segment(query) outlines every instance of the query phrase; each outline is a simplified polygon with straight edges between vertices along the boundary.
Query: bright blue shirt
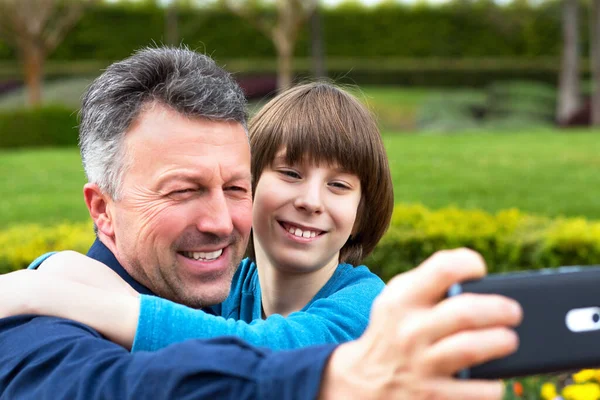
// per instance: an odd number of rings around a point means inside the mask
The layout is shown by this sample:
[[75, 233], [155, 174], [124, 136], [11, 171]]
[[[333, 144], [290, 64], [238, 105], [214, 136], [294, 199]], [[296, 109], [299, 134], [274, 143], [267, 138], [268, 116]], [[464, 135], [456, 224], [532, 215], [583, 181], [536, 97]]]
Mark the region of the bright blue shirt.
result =
[[364, 331], [368, 324], [371, 307], [375, 298], [383, 289], [385, 285], [382, 280], [364, 266], [354, 267], [348, 264], [339, 264], [330, 279], [300, 311], [291, 313], [287, 318], [275, 313], [266, 319], [262, 319], [261, 293], [257, 267], [250, 259], [244, 259], [233, 278], [230, 295], [221, 305], [213, 308], [216, 314], [221, 316], [210, 315], [204, 311], [194, 309], [154, 296], [142, 295], [139, 321], [132, 351], [154, 351], [188, 339], [212, 338], [225, 335], [237, 336], [251, 344], [276, 350], [301, 348], [306, 346], [330, 343], [341, 343], [358, 338]]
[[[0, 319], [0, 398], [15, 399], [69, 399], [82, 400], [105, 399], [211, 399], [220, 398], [243, 399], [313, 399], [317, 397], [324, 367], [335, 346], [329, 345], [312, 347], [290, 351], [275, 352], [251, 346], [236, 338], [226, 337], [209, 340], [192, 340], [172, 345], [160, 351], [131, 353], [122, 347], [105, 339], [95, 331], [80, 323], [58, 318], [27, 315]], [[96, 241], [88, 253], [90, 257], [108, 265], [139, 292], [148, 295], [153, 293], [134, 280], [118, 262], [112, 253], [101, 242]]]

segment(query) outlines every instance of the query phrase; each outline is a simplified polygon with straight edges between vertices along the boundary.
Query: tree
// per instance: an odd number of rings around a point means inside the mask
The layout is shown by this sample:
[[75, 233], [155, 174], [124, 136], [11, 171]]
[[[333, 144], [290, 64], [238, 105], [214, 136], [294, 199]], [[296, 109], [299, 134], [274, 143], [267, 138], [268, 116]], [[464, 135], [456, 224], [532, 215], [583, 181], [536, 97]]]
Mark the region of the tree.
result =
[[169, 0], [165, 8], [165, 43], [172, 46], [176, 46], [179, 41], [178, 16], [177, 4], [176, 0]]
[[98, 0], [0, 0], [0, 35], [7, 43], [15, 48], [23, 67], [24, 77], [28, 92], [28, 105], [35, 106], [41, 104], [41, 89], [45, 60], [63, 40], [66, 35], [79, 20], [86, 6]]
[[579, 43], [579, 7], [578, 0], [563, 0], [562, 24], [563, 28], [562, 57], [559, 81], [559, 91], [557, 109], [557, 122], [564, 123], [580, 106], [580, 86], [579, 63], [580, 54]]
[[591, 76], [592, 78], [593, 88], [591, 98], [591, 124], [596, 126], [600, 124], [600, 0], [592, 0], [591, 14], [590, 35]]
[[310, 17], [310, 29], [312, 69], [313, 75], [317, 78], [322, 78], [327, 76], [324, 53], [322, 21], [321, 14], [319, 7], [316, 7]]
[[270, 39], [274, 44], [277, 54], [278, 88], [284, 90], [292, 85], [293, 77], [293, 56], [296, 42], [301, 27], [317, 7], [318, 0], [275, 0], [275, 14], [273, 19], [266, 13], [258, 0], [220, 0], [232, 12], [246, 20]]

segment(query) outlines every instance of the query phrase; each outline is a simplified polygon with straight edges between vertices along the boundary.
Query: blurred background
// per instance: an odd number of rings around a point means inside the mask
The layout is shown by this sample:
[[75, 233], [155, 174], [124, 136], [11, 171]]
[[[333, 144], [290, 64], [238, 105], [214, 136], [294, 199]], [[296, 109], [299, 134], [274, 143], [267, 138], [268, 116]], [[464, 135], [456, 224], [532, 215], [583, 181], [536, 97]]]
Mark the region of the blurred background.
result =
[[[77, 148], [77, 111], [85, 87], [109, 64], [126, 57], [139, 47], [179, 43], [211, 56], [234, 75], [244, 89], [253, 113], [279, 90], [304, 80], [326, 77], [344, 86], [369, 106], [378, 119], [391, 162], [396, 204], [392, 226], [367, 264], [384, 279], [413, 266], [438, 249], [467, 245], [483, 253], [492, 271], [600, 263], [600, 128], [600, 0], [453, 0], [449, 1], [337, 0], [0, 0], [0, 273], [21, 268], [44, 251], [68, 248], [85, 251], [93, 237], [81, 192], [85, 180]], [[509, 395], [518, 398], [554, 398], [555, 393], [540, 379], [514, 382]], [[552, 380], [560, 388], [574, 382], [570, 376]], [[597, 382], [592, 373], [584, 383]]]

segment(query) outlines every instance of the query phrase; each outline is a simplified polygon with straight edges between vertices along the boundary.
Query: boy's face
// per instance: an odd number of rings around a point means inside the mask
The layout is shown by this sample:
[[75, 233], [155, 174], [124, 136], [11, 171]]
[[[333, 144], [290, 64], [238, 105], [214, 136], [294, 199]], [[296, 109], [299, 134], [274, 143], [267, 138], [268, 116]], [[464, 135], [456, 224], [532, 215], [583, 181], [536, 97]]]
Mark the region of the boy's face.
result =
[[255, 190], [253, 212], [253, 231], [257, 258], [260, 263], [262, 256], [272, 266], [280, 271], [294, 274], [314, 272], [328, 266], [333, 268], [338, 265], [339, 252], [348, 239], [353, 229], [361, 196], [360, 180], [356, 175], [346, 172], [336, 165], [303, 163], [292, 165], [285, 164], [285, 152], [280, 151], [271, 165], [266, 167], [261, 174]]

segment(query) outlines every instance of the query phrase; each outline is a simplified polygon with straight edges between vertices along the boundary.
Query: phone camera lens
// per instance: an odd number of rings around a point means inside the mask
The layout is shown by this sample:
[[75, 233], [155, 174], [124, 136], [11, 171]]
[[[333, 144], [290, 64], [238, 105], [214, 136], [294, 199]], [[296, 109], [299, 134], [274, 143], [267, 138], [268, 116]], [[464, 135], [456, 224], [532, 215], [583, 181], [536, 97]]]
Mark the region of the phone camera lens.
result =
[[600, 320], [600, 313], [597, 312], [593, 314], [592, 319], [594, 323], [598, 323]]

